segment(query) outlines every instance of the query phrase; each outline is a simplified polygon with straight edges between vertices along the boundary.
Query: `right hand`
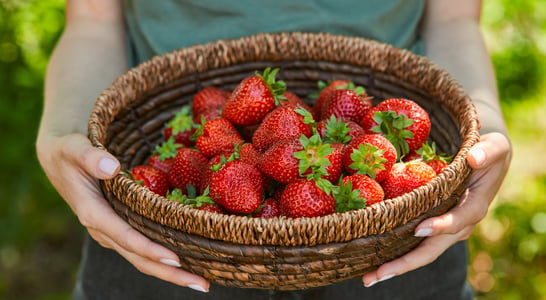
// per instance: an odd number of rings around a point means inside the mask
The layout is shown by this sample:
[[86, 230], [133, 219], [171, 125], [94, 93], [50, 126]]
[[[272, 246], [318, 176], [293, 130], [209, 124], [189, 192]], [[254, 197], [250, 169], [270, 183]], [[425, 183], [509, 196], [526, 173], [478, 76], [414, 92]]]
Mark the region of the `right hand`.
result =
[[82, 225], [86, 227], [91, 237], [104, 247], [115, 250], [141, 272], [181, 286], [185, 286], [205, 292], [209, 291], [209, 282], [201, 277], [181, 269], [178, 256], [167, 248], [155, 243], [134, 229], [130, 225], [117, 215], [104, 198], [100, 188], [98, 179], [106, 179], [114, 177], [119, 171], [120, 167], [119, 162], [109, 153], [93, 147], [88, 139], [80, 134], [71, 134], [61, 137], [51, 136], [39, 138], [37, 145], [38, 158], [46, 174], [53, 185], [75, 213]]

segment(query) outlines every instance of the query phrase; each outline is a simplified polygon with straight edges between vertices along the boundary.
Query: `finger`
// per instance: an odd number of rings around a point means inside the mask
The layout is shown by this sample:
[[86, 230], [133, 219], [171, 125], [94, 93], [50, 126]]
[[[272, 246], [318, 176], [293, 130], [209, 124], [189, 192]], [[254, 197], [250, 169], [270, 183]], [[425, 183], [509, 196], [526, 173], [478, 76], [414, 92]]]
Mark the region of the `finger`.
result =
[[91, 231], [98, 232], [96, 240], [105, 247], [113, 249], [119, 252], [122, 250], [148, 259], [156, 262], [160, 262], [174, 266], [180, 266], [178, 256], [172, 251], [152, 241], [132, 227], [120, 217], [109, 207], [100, 210], [100, 214], [93, 214], [87, 227]]
[[472, 231], [475, 226], [469, 226], [458, 233], [454, 235], [440, 235], [424, 239], [422, 243], [415, 249], [401, 257], [382, 265], [375, 271], [368, 273], [363, 276], [363, 281], [365, 286], [369, 287], [377, 283], [416, 269], [434, 262], [441, 254], [457, 241], [465, 239]]
[[470, 225], [474, 225], [481, 221], [487, 214], [489, 206], [489, 201], [483, 200], [484, 198], [481, 193], [476, 191], [472, 192], [467, 191], [462, 197], [462, 198], [458, 205], [446, 213], [445, 214], [427, 219], [420, 223], [415, 230], [415, 236], [420, 237], [424, 237], [445, 234], [456, 234], [465, 228]]
[[92, 176], [99, 179], [104, 179], [111, 178], [119, 172], [120, 165], [118, 160], [112, 155], [106, 151], [104, 151], [92, 146], [90, 141], [84, 135], [72, 134], [74, 135], [65, 136], [62, 145], [61, 152], [64, 157], [73, 161]]
[[510, 145], [508, 140], [505, 136], [500, 133], [492, 132], [482, 136], [480, 141], [470, 149], [467, 156], [467, 160], [470, 166], [474, 169], [481, 169], [487, 167], [491, 163], [499, 160], [505, 158], [509, 159], [511, 157], [507, 154], [510, 150]]
[[469, 164], [475, 168], [470, 177], [467, 193], [461, 199], [458, 205], [447, 213], [443, 215], [425, 220], [416, 229], [416, 235], [421, 237], [442, 234], [453, 234], [461, 230], [468, 225], [476, 224], [486, 216], [490, 204], [493, 200], [501, 185], [508, 168], [510, 157], [510, 147], [508, 141], [505, 136], [499, 133], [491, 133], [482, 136], [482, 140], [471, 149], [468, 158]]

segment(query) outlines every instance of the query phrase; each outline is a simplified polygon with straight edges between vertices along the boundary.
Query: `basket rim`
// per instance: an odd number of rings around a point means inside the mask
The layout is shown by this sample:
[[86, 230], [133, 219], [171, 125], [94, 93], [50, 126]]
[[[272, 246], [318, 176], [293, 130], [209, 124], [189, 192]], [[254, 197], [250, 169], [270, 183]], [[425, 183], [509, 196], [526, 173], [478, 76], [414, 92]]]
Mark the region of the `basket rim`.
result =
[[[128, 198], [139, 197], [149, 200], [154, 211], [160, 211], [170, 216], [189, 218], [196, 220], [205, 220], [211, 224], [237, 224], [255, 231], [254, 235], [259, 235], [255, 240], [230, 240], [237, 243], [257, 245], [270, 243], [262, 239], [282, 228], [292, 229], [301, 228], [310, 230], [325, 229], [335, 223], [344, 222], [348, 224], [355, 224], [364, 220], [371, 220], [389, 216], [394, 207], [402, 206], [409, 207], [415, 206], [422, 198], [432, 199], [428, 207], [419, 206], [416, 215], [422, 214], [446, 199], [433, 199], [445, 192], [442, 183], [450, 182], [453, 190], [467, 179], [471, 171], [466, 158], [467, 151], [479, 140], [477, 113], [471, 100], [460, 85], [444, 70], [426, 58], [396, 47], [365, 38], [353, 37], [322, 33], [291, 32], [293, 33], [264, 33], [246, 37], [222, 40], [175, 50], [155, 57], [134, 67], [119, 77], [106, 89], [98, 97], [88, 123], [89, 138], [94, 146], [100, 149], [107, 150], [104, 144], [107, 128], [114, 120], [121, 107], [133, 101], [142, 93], [150, 89], [160, 87], [171, 81], [184, 76], [192, 76], [202, 71], [243, 63], [255, 59], [260, 55], [266, 55], [269, 61], [278, 62], [290, 60], [293, 54], [285, 51], [280, 51], [275, 43], [288, 41], [303, 46], [316, 47], [320, 41], [330, 41], [332, 46], [338, 43], [345, 50], [363, 46], [373, 55], [374, 51], [400, 57], [401, 66], [392, 66], [378, 62], [373, 68], [401, 77], [404, 68], [414, 65], [427, 66], [412, 71], [411, 77], [424, 73], [437, 79], [439, 86], [453, 86], [461, 95], [459, 101], [464, 105], [469, 122], [461, 129], [462, 145], [453, 160], [444, 171], [427, 184], [407, 194], [358, 210], [310, 218], [297, 218], [279, 217], [270, 219], [254, 218], [244, 216], [216, 214], [199, 210], [167, 199], [152, 192], [129, 179], [121, 172], [112, 179], [101, 181], [107, 185], [116, 186], [118, 190], [131, 192]], [[214, 52], [225, 53], [249, 43], [260, 43], [270, 46], [252, 58], [233, 56], [229, 63], [217, 60], [209, 55]], [[385, 225], [377, 223], [374, 230], [365, 231], [355, 235], [349, 234], [327, 242], [343, 242], [373, 234], [382, 234], [402, 224]], [[303, 59], [366, 65], [371, 62], [346, 61], [347, 57], [321, 57], [320, 51], [314, 51]], [[273, 244], [311, 245], [324, 243], [324, 240], [304, 239], [273, 241]], [[161, 76], [149, 76], [159, 65], [174, 68]], [[224, 240], [218, 233], [209, 235], [196, 232], [188, 232], [209, 238]], [[175, 65], [179, 60], [197, 62], [193, 66], [187, 63], [183, 66]], [[175, 230], [184, 230], [180, 227], [161, 224]], [[130, 205], [132, 210], [138, 212], [143, 208]], [[142, 215], [157, 222], [155, 216]], [[133, 89], [126, 89], [129, 84]], [[279, 52], [287, 55], [279, 56]]]

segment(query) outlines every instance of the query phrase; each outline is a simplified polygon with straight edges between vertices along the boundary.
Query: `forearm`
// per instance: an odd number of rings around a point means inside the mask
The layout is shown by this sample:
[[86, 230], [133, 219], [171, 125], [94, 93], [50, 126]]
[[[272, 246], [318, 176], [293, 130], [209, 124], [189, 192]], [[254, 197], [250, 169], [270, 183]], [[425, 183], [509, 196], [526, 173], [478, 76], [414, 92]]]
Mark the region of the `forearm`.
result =
[[[449, 18], [441, 20], [431, 16], [424, 24], [423, 30], [426, 46], [426, 55], [440, 66], [448, 71], [463, 86], [475, 103], [480, 121], [481, 127], [480, 133], [484, 133], [496, 131], [506, 135], [506, 129], [499, 103], [497, 89], [493, 67], [479, 28], [479, 23], [476, 17], [467, 16], [465, 17]], [[428, 11], [427, 14], [439, 13]], [[454, 5], [458, 3], [453, 0]]]
[[71, 16], [63, 34], [52, 55], [47, 69], [44, 96], [44, 109], [40, 129], [39, 138], [49, 136], [60, 136], [72, 133], [87, 134], [87, 121], [96, 99], [100, 92], [112, 83], [115, 78], [127, 70], [127, 64], [123, 23], [120, 15], [99, 20], [75, 14]]

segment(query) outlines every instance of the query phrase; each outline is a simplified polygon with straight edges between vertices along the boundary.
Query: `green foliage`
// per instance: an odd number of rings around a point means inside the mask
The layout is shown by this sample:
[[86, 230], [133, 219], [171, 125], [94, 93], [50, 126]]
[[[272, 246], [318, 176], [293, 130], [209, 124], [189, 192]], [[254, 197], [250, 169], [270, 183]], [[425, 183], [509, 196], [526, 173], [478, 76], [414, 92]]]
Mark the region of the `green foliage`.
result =
[[546, 299], [546, 222], [546, 209], [544, 202], [546, 191], [546, 174], [544, 160], [539, 155], [546, 146], [546, 141], [543, 137], [546, 127], [546, 121], [542, 117], [546, 101], [546, 68], [544, 62], [546, 57], [546, 8], [541, 1], [522, 0], [512, 1], [505, 0], [497, 1], [490, 0], [485, 2], [482, 18], [487, 43], [494, 63], [502, 105], [514, 150], [512, 165], [504, 184], [487, 217], [480, 223], [470, 239], [471, 252], [470, 280], [476, 291], [477, 299]]
[[538, 93], [544, 80], [546, 69], [544, 62], [546, 58], [546, 45], [543, 38], [546, 33], [546, 10], [544, 5], [539, 1], [522, 0], [514, 1], [494, 1], [490, 0], [485, 2], [484, 12], [482, 16], [482, 22], [488, 34], [491, 53], [496, 72], [501, 100], [507, 102], [520, 100]]
[[77, 254], [70, 255], [79, 245], [81, 232], [72, 213], [49, 183], [38, 163], [34, 145], [42, 107], [44, 73], [48, 58], [61, 32], [64, 22], [64, 0], [14, 1], [0, 1], [0, 122], [2, 147], [0, 148], [0, 189], [2, 196], [0, 203], [0, 252], [0, 299], [54, 298], [59, 299], [65, 298], [73, 282], [73, 276]]

